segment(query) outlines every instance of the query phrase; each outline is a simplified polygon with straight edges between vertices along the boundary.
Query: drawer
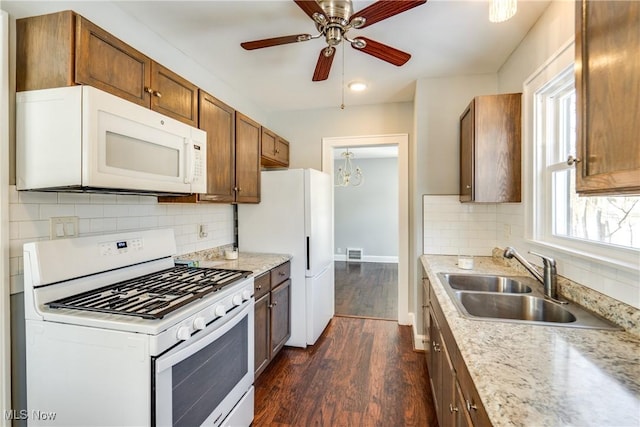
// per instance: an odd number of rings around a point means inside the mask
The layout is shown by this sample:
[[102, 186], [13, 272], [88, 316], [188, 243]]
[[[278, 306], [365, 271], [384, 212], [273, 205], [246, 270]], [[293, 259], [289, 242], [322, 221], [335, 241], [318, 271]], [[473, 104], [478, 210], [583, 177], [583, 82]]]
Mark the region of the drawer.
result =
[[271, 275], [269, 271], [254, 278], [254, 298], [256, 301], [271, 290]]
[[271, 270], [271, 283], [273, 288], [284, 281], [290, 277], [290, 262], [288, 261], [276, 267]]

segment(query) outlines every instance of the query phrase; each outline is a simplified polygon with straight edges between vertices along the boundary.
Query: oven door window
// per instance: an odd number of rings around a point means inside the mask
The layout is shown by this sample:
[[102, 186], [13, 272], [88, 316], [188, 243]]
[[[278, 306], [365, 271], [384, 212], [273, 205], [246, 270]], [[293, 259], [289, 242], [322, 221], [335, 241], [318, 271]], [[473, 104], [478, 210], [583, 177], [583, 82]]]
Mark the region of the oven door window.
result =
[[172, 378], [173, 426], [186, 425], [192, 426], [201, 425], [213, 411], [241, 380], [247, 372], [247, 350], [247, 317], [222, 337], [182, 362], [174, 366], [172, 370]]
[[[250, 344], [252, 337], [253, 307], [248, 305], [244, 314], [236, 316], [237, 321], [230, 322], [210, 333], [205, 335], [193, 343], [188, 340], [179, 347], [160, 357], [155, 360], [155, 399], [154, 406], [156, 426], [180, 426], [219, 425], [242, 395], [246, 392], [253, 382], [252, 360]], [[208, 327], [214, 327], [215, 322]]]

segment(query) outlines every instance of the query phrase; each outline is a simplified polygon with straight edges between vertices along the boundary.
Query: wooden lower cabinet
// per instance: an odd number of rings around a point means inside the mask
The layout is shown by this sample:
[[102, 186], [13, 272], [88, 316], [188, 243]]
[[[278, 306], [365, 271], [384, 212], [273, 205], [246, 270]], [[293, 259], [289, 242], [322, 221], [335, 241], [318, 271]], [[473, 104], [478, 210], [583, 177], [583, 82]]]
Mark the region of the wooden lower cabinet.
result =
[[427, 365], [434, 405], [440, 427], [468, 427], [472, 426], [481, 427], [492, 425], [483, 406], [463, 360], [458, 351], [455, 341], [437, 300], [429, 291], [427, 278], [423, 284], [427, 301], [424, 315], [428, 318]]
[[288, 261], [254, 278], [254, 296], [255, 300], [254, 323], [254, 338], [255, 350], [254, 357], [255, 379], [259, 376], [278, 353], [290, 337], [291, 331], [290, 320], [291, 306], [290, 308], [291, 295], [290, 262]]

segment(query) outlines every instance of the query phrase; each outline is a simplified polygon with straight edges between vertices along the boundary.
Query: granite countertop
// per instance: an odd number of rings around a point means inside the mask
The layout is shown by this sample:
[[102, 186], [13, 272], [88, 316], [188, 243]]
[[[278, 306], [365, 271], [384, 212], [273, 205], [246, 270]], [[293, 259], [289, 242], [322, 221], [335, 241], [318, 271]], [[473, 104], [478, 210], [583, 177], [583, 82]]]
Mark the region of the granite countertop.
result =
[[287, 254], [278, 254], [262, 253], [238, 252], [238, 259], [234, 260], [226, 260], [220, 250], [204, 250], [201, 251], [179, 256], [179, 259], [197, 260], [200, 267], [242, 270], [252, 271], [255, 277], [291, 259], [291, 256]]
[[571, 425], [578, 426], [640, 426], [640, 338], [623, 330], [617, 331], [520, 324], [466, 319], [460, 315], [437, 276], [438, 272], [456, 272], [460, 273], [522, 275], [520, 271], [499, 263], [490, 257], [474, 257], [474, 270], [462, 270], [457, 267], [457, 256], [422, 255], [421, 260], [432, 286], [433, 293], [439, 302], [467, 367], [491, 421], [494, 426], [512, 426], [525, 425], [548, 426]]

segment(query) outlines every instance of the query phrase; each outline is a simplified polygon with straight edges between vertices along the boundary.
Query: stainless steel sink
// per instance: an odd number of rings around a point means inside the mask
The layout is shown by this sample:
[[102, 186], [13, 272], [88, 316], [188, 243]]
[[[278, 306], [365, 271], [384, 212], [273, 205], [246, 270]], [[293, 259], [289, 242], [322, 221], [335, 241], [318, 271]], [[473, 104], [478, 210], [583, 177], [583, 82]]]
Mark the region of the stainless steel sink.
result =
[[582, 308], [573, 302], [563, 306], [544, 298], [542, 287], [535, 279], [525, 276], [514, 276], [444, 273], [438, 273], [440, 280], [455, 306], [462, 316], [470, 319], [481, 320], [579, 328], [589, 328], [618, 330], [622, 328]]
[[466, 310], [469, 315], [479, 317], [487, 317], [527, 321], [532, 321], [566, 323], [575, 322], [577, 319], [572, 313], [566, 310], [559, 305], [541, 298], [527, 295], [517, 295], [501, 294], [497, 295], [486, 293], [464, 292], [456, 292], [455, 297]]
[[476, 291], [485, 292], [514, 293], [530, 293], [533, 289], [522, 282], [510, 277], [490, 275], [453, 274], [452, 274], [443, 274], [443, 276], [451, 288], [458, 290]]

